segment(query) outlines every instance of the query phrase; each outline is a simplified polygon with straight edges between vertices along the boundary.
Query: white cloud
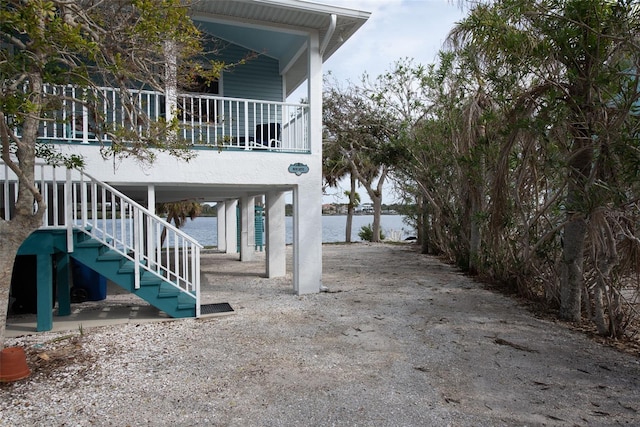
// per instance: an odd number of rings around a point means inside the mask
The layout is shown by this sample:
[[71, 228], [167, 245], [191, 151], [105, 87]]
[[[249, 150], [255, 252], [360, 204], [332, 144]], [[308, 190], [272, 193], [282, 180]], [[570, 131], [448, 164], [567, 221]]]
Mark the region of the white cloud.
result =
[[395, 61], [405, 57], [414, 58], [417, 63], [426, 64], [434, 62], [445, 38], [456, 22], [463, 17], [463, 12], [453, 4], [445, 0], [395, 0], [391, 1], [373, 0], [334, 0], [328, 2], [334, 5], [372, 12], [369, 21], [330, 58], [325, 65], [325, 71], [331, 71], [338, 80], [351, 80], [357, 82], [364, 71], [374, 77], [388, 70]]

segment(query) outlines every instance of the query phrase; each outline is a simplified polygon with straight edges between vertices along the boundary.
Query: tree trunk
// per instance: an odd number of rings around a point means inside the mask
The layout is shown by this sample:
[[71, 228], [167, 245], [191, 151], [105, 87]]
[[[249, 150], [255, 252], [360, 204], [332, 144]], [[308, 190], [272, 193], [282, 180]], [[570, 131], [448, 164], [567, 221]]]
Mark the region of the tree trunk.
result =
[[478, 275], [478, 267], [480, 255], [481, 239], [481, 227], [479, 214], [480, 214], [482, 208], [481, 191], [476, 184], [471, 183], [470, 192], [470, 216], [469, 221], [470, 225], [469, 246], [469, 257], [468, 264], [469, 274], [474, 275]]
[[417, 206], [419, 210], [417, 216], [417, 224], [418, 240], [421, 246], [421, 254], [431, 254], [430, 241], [430, 235], [429, 212], [429, 205], [425, 198], [421, 196], [418, 200]]
[[593, 298], [594, 310], [592, 318], [597, 328], [599, 334], [605, 336], [608, 334], [609, 329], [605, 319], [605, 312], [603, 302], [603, 296], [607, 289], [603, 287], [600, 279], [598, 279], [595, 288], [593, 292]]
[[171, 122], [177, 113], [178, 102], [177, 55], [177, 47], [175, 41], [171, 40], [172, 41], [167, 40], [164, 45], [165, 67], [165, 115], [167, 122]]
[[372, 185], [366, 183], [365, 186], [371, 199], [373, 204], [374, 214], [372, 229], [372, 242], [380, 242], [381, 222], [382, 191], [388, 172], [387, 167], [383, 166], [375, 190], [374, 190]]
[[355, 205], [356, 197], [356, 185], [357, 183], [355, 175], [352, 172], [350, 175], [350, 184], [349, 201], [348, 205], [346, 225], [345, 234], [345, 242], [350, 244], [351, 240], [352, 230], [352, 225]]
[[563, 260], [565, 265], [566, 273], [561, 284], [561, 293], [560, 316], [564, 319], [575, 321], [581, 320], [581, 293], [583, 285], [583, 257], [586, 228], [586, 222], [583, 216], [579, 214], [575, 214], [564, 228], [564, 239]]
[[614, 233], [604, 214], [604, 218], [597, 222], [601, 223], [600, 228], [600, 233], [599, 244], [597, 244], [594, 256], [595, 274], [595, 285], [593, 295], [594, 312], [592, 317], [600, 335], [613, 337], [617, 338], [621, 328], [620, 327], [618, 315], [620, 310], [616, 298], [619, 294], [615, 290], [613, 278], [611, 272], [618, 263], [619, 260]]
[[380, 242], [381, 224], [381, 213], [382, 197], [379, 195], [375, 195], [377, 196], [371, 197], [373, 205], [374, 213], [373, 223], [372, 228], [372, 242]]
[[[14, 217], [9, 221], [0, 219], [0, 275], [0, 348], [3, 348], [13, 264], [18, 250], [25, 239], [40, 226], [46, 206], [35, 184], [35, 147], [41, 110], [37, 107], [31, 115], [27, 115], [24, 120], [22, 137], [16, 145], [16, 164], [6, 151], [8, 145], [3, 144], [3, 160], [8, 163], [19, 176], [18, 185], [18, 192], [15, 205]], [[39, 107], [43, 104], [42, 95], [43, 83], [39, 73], [29, 73], [30, 101], [33, 106]], [[38, 207], [34, 213], [34, 206]], [[2, 135], [3, 139], [8, 135]]]
[[4, 348], [4, 337], [6, 326], [6, 321], [9, 305], [9, 298], [13, 268], [14, 263], [18, 250], [23, 242], [32, 232], [38, 228], [38, 222], [27, 217], [27, 221], [21, 221], [19, 218], [12, 221], [3, 221], [0, 225], [0, 266], [0, 349]]
[[585, 243], [587, 228], [586, 212], [588, 205], [586, 198], [586, 187], [592, 164], [593, 155], [591, 145], [591, 136], [587, 126], [580, 123], [573, 126], [574, 138], [572, 150], [568, 153], [569, 163], [569, 180], [566, 199], [566, 204], [568, 221], [564, 228], [563, 245], [563, 259], [565, 272], [560, 285], [560, 317], [567, 320], [576, 321], [581, 321], [581, 298], [584, 282], [583, 271]]

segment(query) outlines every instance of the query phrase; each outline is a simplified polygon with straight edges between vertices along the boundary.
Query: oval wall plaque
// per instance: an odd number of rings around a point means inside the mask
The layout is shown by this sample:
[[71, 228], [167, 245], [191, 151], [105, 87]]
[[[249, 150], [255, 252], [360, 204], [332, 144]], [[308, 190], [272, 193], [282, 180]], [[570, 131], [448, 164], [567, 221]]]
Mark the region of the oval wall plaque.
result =
[[288, 172], [296, 174], [298, 177], [302, 174], [307, 173], [309, 172], [309, 168], [306, 164], [298, 163], [293, 163], [295, 164], [291, 164], [288, 168]]

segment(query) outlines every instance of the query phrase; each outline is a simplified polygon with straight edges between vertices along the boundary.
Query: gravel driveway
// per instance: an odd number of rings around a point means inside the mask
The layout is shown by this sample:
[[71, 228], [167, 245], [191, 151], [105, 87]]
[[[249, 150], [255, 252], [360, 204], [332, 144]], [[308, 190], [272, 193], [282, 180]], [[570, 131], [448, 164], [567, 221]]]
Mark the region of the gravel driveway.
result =
[[[560, 324], [536, 318], [514, 300], [491, 291], [435, 259], [419, 254], [411, 245], [355, 244], [324, 246], [324, 282], [331, 292], [297, 297], [291, 291], [291, 278], [267, 279], [258, 276], [264, 269], [262, 261], [241, 264], [227, 255], [203, 254], [203, 284], [206, 302], [230, 302], [236, 314], [220, 317], [110, 326], [63, 333], [46, 333], [5, 340], [5, 346], [22, 345], [27, 349], [33, 374], [27, 380], [0, 385], [0, 426], [88, 426], [92, 425], [215, 426], [588, 426], [640, 425], [640, 356], [624, 354], [602, 346]], [[131, 304], [130, 297], [120, 297], [103, 304]]]

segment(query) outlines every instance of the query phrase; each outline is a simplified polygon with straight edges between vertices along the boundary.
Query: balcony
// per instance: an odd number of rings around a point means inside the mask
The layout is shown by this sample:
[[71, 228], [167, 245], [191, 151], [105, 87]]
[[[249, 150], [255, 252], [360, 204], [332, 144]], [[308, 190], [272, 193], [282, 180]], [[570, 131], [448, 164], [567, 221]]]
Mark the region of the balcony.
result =
[[[178, 94], [173, 115], [178, 121], [178, 139], [192, 148], [213, 148], [221, 150], [273, 151], [291, 153], [310, 153], [309, 126], [309, 107], [305, 104], [300, 104], [193, 94]], [[153, 123], [167, 121], [165, 94], [156, 91], [138, 90], [131, 92], [129, 99], [116, 88], [81, 88], [73, 86], [60, 86], [46, 85], [44, 97], [50, 97], [59, 106], [56, 110], [48, 112], [39, 129], [39, 140], [58, 143], [63, 142], [89, 144], [96, 143], [109, 144], [115, 135], [126, 135], [132, 139], [138, 136], [143, 137], [153, 132]], [[20, 136], [20, 127], [14, 126], [15, 134]]]

